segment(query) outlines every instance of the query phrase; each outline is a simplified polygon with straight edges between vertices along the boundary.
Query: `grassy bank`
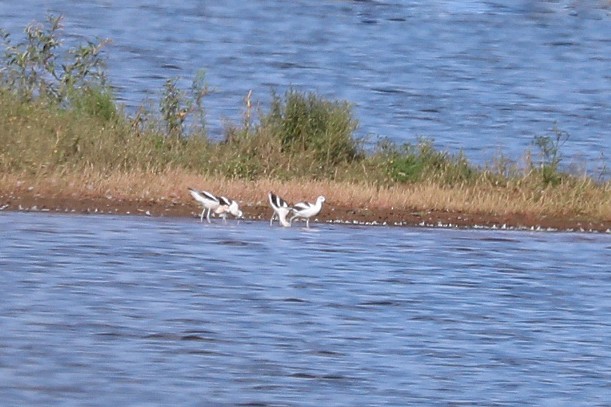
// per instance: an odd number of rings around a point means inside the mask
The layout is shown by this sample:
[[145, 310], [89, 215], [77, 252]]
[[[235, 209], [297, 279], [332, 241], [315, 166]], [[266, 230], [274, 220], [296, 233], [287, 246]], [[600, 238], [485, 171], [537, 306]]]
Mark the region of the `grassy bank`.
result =
[[198, 76], [190, 89], [179, 89], [176, 79], [169, 79], [160, 93], [158, 109], [142, 108], [134, 114], [126, 114], [116, 102], [104, 76], [103, 41], [64, 51], [61, 46], [61, 19], [52, 16], [47, 23], [28, 26], [24, 40], [16, 42], [4, 35], [4, 57], [0, 64], [0, 191], [7, 195], [33, 190], [42, 196], [60, 196], [71, 199], [86, 196], [115, 199], [188, 201], [187, 185], [225, 194], [246, 203], [264, 203], [267, 190], [273, 190], [291, 200], [311, 199], [320, 194], [326, 195], [329, 205], [356, 208], [400, 209], [419, 211], [431, 210], [504, 215], [518, 213], [536, 216], [576, 216], [606, 221], [611, 220], [611, 183], [586, 175], [562, 171], [562, 150], [570, 140], [561, 130], [533, 138], [533, 151], [526, 152], [519, 162], [499, 157], [489, 166], [475, 166], [464, 157], [435, 149], [431, 140], [420, 140], [400, 145], [382, 139], [374, 148], [365, 150], [363, 141], [354, 136], [358, 123], [348, 102], [323, 99], [315, 94], [290, 90], [281, 95], [274, 94], [269, 108], [257, 107], [249, 94], [245, 99], [242, 118], [227, 125], [221, 141], [209, 140], [205, 125], [205, 101], [209, 91], [203, 75]]
[[[104, 172], [92, 171], [47, 173], [39, 177], [24, 173], [4, 173], [0, 178], [0, 190], [6, 195], [17, 195], [31, 191], [38, 196], [69, 199], [96, 198], [137, 201], [191, 203], [191, 199], [187, 193], [187, 186], [204, 187], [211, 191], [217, 191], [240, 200], [242, 204], [250, 206], [267, 205], [266, 194], [269, 190], [275, 191], [290, 201], [313, 199], [319, 194], [326, 195], [329, 207], [353, 208], [357, 211], [375, 209], [416, 211], [414, 212], [443, 211], [471, 214], [490, 214], [502, 216], [517, 214], [528, 214], [536, 217], [547, 216], [562, 216], [599, 221], [611, 221], [609, 191], [584, 185], [582, 192], [572, 186], [559, 186], [538, 191], [527, 188], [487, 187], [475, 185], [471, 186], [442, 186], [436, 183], [426, 182], [390, 186], [382, 188], [372, 185], [347, 182], [300, 179], [288, 182], [269, 178], [250, 180], [210, 177], [185, 170], [171, 170], [155, 173], [140, 170], [125, 172]], [[193, 203], [194, 210], [198, 207]]]

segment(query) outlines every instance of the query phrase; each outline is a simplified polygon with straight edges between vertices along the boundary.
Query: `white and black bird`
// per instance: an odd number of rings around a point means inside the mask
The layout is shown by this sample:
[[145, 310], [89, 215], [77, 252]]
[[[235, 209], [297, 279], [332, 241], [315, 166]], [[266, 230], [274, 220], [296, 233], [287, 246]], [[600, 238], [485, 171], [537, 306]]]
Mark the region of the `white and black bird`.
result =
[[197, 202], [201, 204], [203, 208], [202, 212], [200, 216], [200, 222], [202, 222], [204, 214], [207, 211], [206, 217], [208, 222], [210, 222], [210, 212], [215, 211], [220, 207], [221, 203], [217, 197], [210, 193], [206, 191], [199, 191], [189, 187], [190, 194]]
[[286, 218], [292, 209], [284, 199], [270, 191], [268, 194], [268, 199], [271, 206], [274, 212], [270, 220], [270, 227], [273, 223], [273, 219], [277, 217], [281, 225], [285, 227], [290, 227], [291, 225], [289, 221], [288, 222]]
[[306, 220], [306, 227], [310, 228], [309, 227], [309, 219], [312, 217], [317, 215], [321, 212], [323, 204], [325, 201], [325, 196], [319, 196], [315, 203], [305, 202], [301, 202], [297, 203], [293, 206], [292, 210], [294, 214], [290, 220], [291, 224], [294, 219], [302, 218]]
[[223, 218], [224, 222], [226, 222], [226, 217], [228, 213], [232, 215], [237, 219], [243, 218], [243, 212], [239, 208], [237, 201], [231, 199], [223, 196], [216, 197], [219, 201], [219, 206], [213, 212]]

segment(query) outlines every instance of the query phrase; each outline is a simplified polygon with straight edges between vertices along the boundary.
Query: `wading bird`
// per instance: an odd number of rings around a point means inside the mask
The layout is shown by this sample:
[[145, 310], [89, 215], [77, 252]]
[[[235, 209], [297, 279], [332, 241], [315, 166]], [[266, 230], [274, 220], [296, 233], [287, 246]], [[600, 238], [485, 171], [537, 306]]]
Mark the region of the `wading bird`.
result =
[[206, 191], [199, 191], [189, 187], [190, 194], [197, 202], [201, 204], [203, 208], [202, 212], [200, 216], [200, 222], [203, 222], [203, 217], [205, 212], [207, 211], [206, 217], [209, 224], [210, 222], [210, 212], [218, 209], [221, 203], [217, 197], [210, 193]]
[[292, 209], [285, 200], [277, 195], [270, 191], [268, 194], [268, 199], [271, 206], [274, 212], [270, 220], [270, 226], [271, 226], [275, 217], [278, 217], [280, 224], [285, 227], [289, 227], [291, 226], [290, 222], [286, 219], [287, 215], [292, 211]]
[[297, 218], [301, 218], [306, 220], [306, 227], [310, 228], [309, 227], [309, 218], [317, 215], [321, 212], [323, 204], [325, 201], [325, 196], [319, 196], [314, 204], [307, 202], [301, 202], [294, 205], [292, 209], [294, 215], [291, 217], [290, 222]]
[[243, 212], [239, 208], [237, 201], [231, 199], [223, 196], [218, 197], [219, 202], [219, 206], [213, 212], [221, 217], [222, 217], [224, 222], [226, 222], [226, 217], [228, 213], [232, 215], [237, 219], [243, 218]]

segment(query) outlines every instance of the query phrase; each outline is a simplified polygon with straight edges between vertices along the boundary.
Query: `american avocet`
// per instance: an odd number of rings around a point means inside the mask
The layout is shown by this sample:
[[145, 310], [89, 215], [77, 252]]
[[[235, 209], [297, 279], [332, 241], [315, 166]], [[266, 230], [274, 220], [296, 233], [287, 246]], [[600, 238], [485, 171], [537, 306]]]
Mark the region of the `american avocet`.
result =
[[210, 222], [210, 212], [213, 210], [217, 210], [221, 204], [218, 198], [212, 194], [206, 191], [199, 191], [189, 187], [189, 191], [193, 198], [203, 206], [202, 212], [200, 216], [200, 222], [202, 222], [204, 214], [207, 209], [207, 221]]
[[219, 196], [218, 199], [220, 204], [214, 211], [215, 213], [223, 218], [224, 222], [226, 222], [226, 217], [228, 213], [232, 215], [237, 219], [243, 218], [243, 212], [239, 208], [237, 201], [228, 198], [223, 196]]
[[310, 228], [309, 227], [309, 218], [318, 215], [322, 209], [323, 204], [325, 201], [325, 196], [319, 196], [314, 204], [307, 202], [302, 202], [298, 203], [293, 206], [293, 211], [294, 215], [291, 217], [290, 222], [297, 218], [302, 218], [306, 220], [306, 227]]
[[285, 227], [289, 227], [292, 225], [286, 219], [287, 215], [291, 212], [292, 208], [288, 204], [286, 201], [277, 195], [270, 191], [268, 194], [268, 199], [270, 204], [274, 211], [274, 212], [270, 220], [270, 226], [271, 226], [275, 217], [278, 217], [280, 224]]

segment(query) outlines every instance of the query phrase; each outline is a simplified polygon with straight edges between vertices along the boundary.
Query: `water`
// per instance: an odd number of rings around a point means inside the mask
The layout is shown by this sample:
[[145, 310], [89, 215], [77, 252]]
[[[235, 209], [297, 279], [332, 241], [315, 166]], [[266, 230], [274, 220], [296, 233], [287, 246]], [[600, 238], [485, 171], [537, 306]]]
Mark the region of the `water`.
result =
[[201, 224], [194, 219], [0, 213], [0, 399], [4, 405], [289, 405], [301, 406], [392, 405], [604, 406], [611, 398], [611, 235], [595, 234], [354, 227], [317, 224], [310, 229], [269, 227], [267, 222]]
[[225, 121], [242, 122], [243, 99], [251, 88], [264, 108], [268, 108], [271, 88], [281, 92], [289, 86], [353, 102], [361, 126], [358, 136], [368, 136], [371, 143], [383, 136], [398, 142], [415, 142], [418, 136], [434, 138], [439, 148], [455, 152], [463, 150], [471, 160], [482, 164], [501, 154], [515, 160], [521, 159], [536, 135], [551, 135], [554, 124], [570, 134], [570, 141], [563, 148], [565, 163], [598, 172], [609, 165], [611, 109], [611, 5], [606, 0], [556, 1], [528, 0], [502, 1], [295, 1], [285, 2], [247, 1], [204, 2], [192, 0], [154, 4], [140, 0], [127, 2], [111, 1], [26, 0], [0, 3], [0, 24], [17, 35], [29, 21], [43, 19], [47, 12], [64, 15], [68, 41], [110, 37], [113, 42], [108, 51], [110, 77], [120, 99], [132, 109], [150, 99], [154, 108], [166, 78], [181, 77], [185, 88], [198, 70], [204, 69], [214, 93], [205, 100], [211, 137], [220, 139]]

